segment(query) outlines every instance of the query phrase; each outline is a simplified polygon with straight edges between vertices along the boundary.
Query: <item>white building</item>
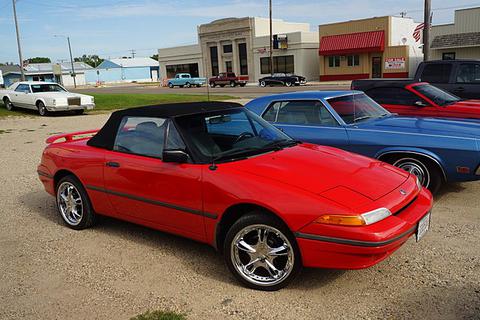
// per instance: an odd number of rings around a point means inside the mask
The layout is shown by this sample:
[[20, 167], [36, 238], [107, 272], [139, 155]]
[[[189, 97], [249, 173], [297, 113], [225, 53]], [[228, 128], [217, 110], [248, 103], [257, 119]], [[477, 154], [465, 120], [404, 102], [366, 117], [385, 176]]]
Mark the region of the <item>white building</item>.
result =
[[[180, 72], [188, 72], [195, 76], [210, 77], [221, 72], [234, 72], [240, 76], [248, 76], [251, 81], [256, 81], [260, 78], [270, 73], [269, 66], [269, 19], [254, 17], [244, 18], [230, 18], [222, 19], [198, 26], [198, 44], [194, 45], [159, 49], [160, 78], [170, 78]], [[318, 80], [318, 48], [319, 42], [318, 32], [311, 32], [309, 23], [292, 23], [273, 19], [273, 30], [275, 45], [273, 53], [274, 59], [274, 72], [280, 72], [293, 73], [306, 76], [308, 80]]]

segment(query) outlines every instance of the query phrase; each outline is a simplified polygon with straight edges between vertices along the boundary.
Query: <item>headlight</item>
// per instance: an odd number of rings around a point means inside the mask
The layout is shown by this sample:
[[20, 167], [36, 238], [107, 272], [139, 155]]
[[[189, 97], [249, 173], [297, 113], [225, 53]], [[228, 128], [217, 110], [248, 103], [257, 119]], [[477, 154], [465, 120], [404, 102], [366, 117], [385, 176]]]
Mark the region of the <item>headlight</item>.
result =
[[417, 187], [419, 190], [422, 190], [423, 186], [421, 182], [417, 176], [415, 176]]
[[390, 216], [391, 214], [390, 210], [386, 208], [380, 208], [369, 212], [364, 213], [360, 215], [335, 215], [337, 214], [329, 215], [323, 215], [315, 220], [316, 223], [342, 225], [357, 226], [370, 225], [380, 221]]

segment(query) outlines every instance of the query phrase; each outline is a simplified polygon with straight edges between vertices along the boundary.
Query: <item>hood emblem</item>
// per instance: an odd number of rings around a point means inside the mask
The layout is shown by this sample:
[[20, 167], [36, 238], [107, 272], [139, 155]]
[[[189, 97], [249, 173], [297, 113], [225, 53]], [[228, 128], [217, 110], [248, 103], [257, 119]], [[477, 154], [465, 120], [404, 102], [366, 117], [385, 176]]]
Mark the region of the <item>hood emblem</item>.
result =
[[406, 195], [407, 193], [405, 190], [401, 189], [400, 188], [400, 192], [402, 195]]

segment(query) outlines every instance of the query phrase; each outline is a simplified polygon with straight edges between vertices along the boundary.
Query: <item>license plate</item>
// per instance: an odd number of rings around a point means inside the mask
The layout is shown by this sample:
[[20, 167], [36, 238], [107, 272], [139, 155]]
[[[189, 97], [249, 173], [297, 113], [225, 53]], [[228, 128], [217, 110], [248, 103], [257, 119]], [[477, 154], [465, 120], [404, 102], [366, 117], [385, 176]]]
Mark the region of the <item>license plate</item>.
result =
[[429, 230], [431, 217], [431, 212], [430, 212], [426, 215], [419, 221], [416, 233], [416, 241], [418, 242], [427, 232]]

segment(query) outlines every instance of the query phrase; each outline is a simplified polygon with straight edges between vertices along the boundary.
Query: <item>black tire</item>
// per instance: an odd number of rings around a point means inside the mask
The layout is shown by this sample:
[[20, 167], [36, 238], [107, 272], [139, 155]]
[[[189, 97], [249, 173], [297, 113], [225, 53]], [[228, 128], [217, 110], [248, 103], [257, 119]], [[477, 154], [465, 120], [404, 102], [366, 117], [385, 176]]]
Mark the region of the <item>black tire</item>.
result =
[[215, 88], [216, 86], [215, 82], [211, 82], [209, 85], [211, 86], [209, 87]]
[[[81, 182], [73, 175], [67, 175], [58, 182], [56, 186], [56, 198], [57, 210], [61, 217], [63, 221], [68, 227], [72, 229], [79, 230], [85, 229], [93, 226], [96, 220], [96, 216], [87, 193]], [[66, 186], [73, 185], [76, 190], [71, 193], [77, 195], [81, 198], [82, 204], [82, 208], [81, 217], [78, 223], [71, 223], [62, 212], [60, 200], [61, 196], [59, 193], [66, 184]]]
[[236, 82], [234, 81], [230, 81], [230, 87], [233, 87], [231, 88], [236, 87]]
[[247, 85], [245, 83], [241, 83], [240, 86], [241, 87], [245, 87]]
[[285, 82], [284, 85], [288, 87], [291, 87], [293, 85], [292, 82]]
[[85, 111], [84, 109], [79, 109], [81, 110], [76, 110], [73, 112], [77, 115], [83, 115]]
[[168, 83], [168, 87], [170, 88], [174, 88], [174, 85], [172, 83]]
[[259, 85], [261, 86], [259, 87], [266, 87], [266, 82], [264, 81], [260, 81]]
[[[300, 272], [302, 268], [301, 255], [294, 236], [282, 221], [261, 211], [254, 211], [239, 218], [232, 226], [227, 233], [225, 238], [223, 251], [226, 265], [238, 280], [246, 286], [253, 289], [265, 291], [276, 291], [288, 285]], [[284, 239], [288, 239], [289, 244], [288, 248], [293, 257], [293, 262], [288, 269], [288, 272], [280, 282], [269, 284], [257, 284], [252, 280], [247, 280], [245, 275], [242, 275], [235, 265], [234, 261], [239, 257], [241, 253], [249, 255], [243, 251], [239, 250], [240, 253], [232, 255], [232, 251], [239, 247], [232, 242], [248, 228], [267, 227], [276, 230], [271, 232], [264, 239], [265, 243], [272, 241], [281, 240], [275, 232], [279, 232]], [[271, 263], [282, 263], [282, 259], [289, 260], [282, 256], [273, 258]], [[258, 267], [252, 272], [267, 272], [265, 267]], [[263, 260], [258, 261], [261, 263], [268, 259], [263, 254]], [[256, 234], [254, 229], [247, 234]], [[242, 240], [248, 241], [248, 239], [242, 236]], [[274, 259], [280, 258], [279, 261]]]
[[226, 86], [223, 84], [221, 84], [220, 87], [222, 87], [222, 88]]
[[419, 172], [423, 172], [423, 176], [421, 179], [422, 185], [430, 190], [432, 194], [437, 193], [445, 181], [444, 180], [443, 172], [441, 170], [435, 162], [425, 157], [415, 155], [408, 154], [398, 155], [391, 156], [385, 161], [397, 167], [398, 167], [418, 176], [422, 176], [416, 173]]
[[185, 85], [186, 88], [190, 88], [191, 86], [192, 85], [188, 82], [186, 82]]
[[199, 88], [203, 85], [200, 84], [197, 84], [196, 87]]
[[38, 112], [40, 116], [48, 116], [49, 114], [49, 112], [42, 101], [38, 101], [40, 102], [37, 102], [37, 106]]
[[15, 108], [13, 104], [11, 102], [8, 97], [4, 97], [3, 101], [6, 109], [9, 111], [13, 111]]

